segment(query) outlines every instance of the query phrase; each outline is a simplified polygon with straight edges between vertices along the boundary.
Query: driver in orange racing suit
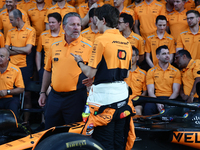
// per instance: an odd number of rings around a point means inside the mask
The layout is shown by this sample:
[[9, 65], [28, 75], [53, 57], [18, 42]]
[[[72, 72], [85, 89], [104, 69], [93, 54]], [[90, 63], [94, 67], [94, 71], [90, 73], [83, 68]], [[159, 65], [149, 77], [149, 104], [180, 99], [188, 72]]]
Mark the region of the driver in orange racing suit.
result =
[[103, 33], [102, 36], [97, 37], [94, 42], [92, 54], [89, 61], [88, 65], [86, 65], [82, 62], [82, 58], [78, 55], [72, 54], [77, 62], [77, 64], [81, 69], [86, 76], [90, 78], [95, 77], [87, 101], [90, 107], [90, 111], [91, 113], [85, 126], [83, 130], [83, 134], [89, 134], [90, 130], [94, 127], [94, 131], [92, 137], [103, 145], [107, 149], [111, 150], [118, 149], [116, 150], [130, 149], [132, 148], [135, 138], [134, 126], [131, 117], [135, 114], [135, 110], [132, 104], [129, 100], [128, 86], [124, 80], [128, 75], [128, 71], [131, 67], [132, 49], [130, 44], [127, 39], [120, 34], [119, 30], [114, 28], [118, 26], [119, 11], [111, 5], [103, 5], [103, 6], [95, 10], [95, 19], [99, 32]]

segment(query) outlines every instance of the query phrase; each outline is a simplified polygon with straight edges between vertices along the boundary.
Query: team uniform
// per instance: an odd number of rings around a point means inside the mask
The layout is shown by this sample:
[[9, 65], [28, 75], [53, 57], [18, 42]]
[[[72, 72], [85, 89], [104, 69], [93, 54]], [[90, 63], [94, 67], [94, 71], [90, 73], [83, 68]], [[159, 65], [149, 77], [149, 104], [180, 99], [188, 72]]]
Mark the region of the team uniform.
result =
[[[195, 79], [195, 78], [200, 77], [200, 74], [198, 73], [200, 70], [200, 60], [197, 60], [191, 59], [186, 68], [182, 69], [181, 72], [183, 86], [184, 94], [186, 95], [190, 95], [191, 91], [192, 90]], [[195, 92], [194, 98], [198, 98], [197, 92], [196, 94]]]
[[188, 52], [190, 52], [192, 59], [200, 59], [200, 51], [199, 53], [200, 45], [200, 29], [197, 34], [194, 35], [190, 30], [188, 27], [188, 29], [180, 34], [177, 40], [177, 44], [176, 47], [178, 48], [182, 48], [188, 50]]
[[[170, 64], [169, 64], [168, 68], [164, 71], [159, 65], [160, 64], [155, 65], [155, 66], [148, 70], [146, 78], [146, 85], [153, 84], [154, 84], [155, 92], [156, 97], [164, 98], [168, 98], [172, 95], [173, 91], [173, 83], [176, 83], [181, 84], [181, 74], [179, 70]], [[149, 115], [153, 114], [158, 113], [157, 107], [155, 103], [146, 103], [144, 109], [144, 115]]]
[[[24, 88], [24, 85], [21, 72], [19, 68], [19, 67], [16, 66], [9, 62], [7, 68], [5, 72], [1, 73], [0, 74], [0, 90], [9, 90], [13, 89], [13, 86], [20, 88]], [[20, 103], [18, 99], [14, 99], [12, 95], [7, 95], [3, 97], [0, 96], [0, 101], [1, 101], [0, 105], [0, 109], [10, 109], [15, 113], [16, 117], [18, 113], [18, 108]]]
[[[35, 45], [36, 33], [35, 29], [27, 24], [25, 23], [21, 30], [18, 30], [16, 27], [8, 31], [8, 32], [5, 45], [11, 45], [17, 47], [24, 47], [28, 44]], [[10, 56], [10, 62], [17, 66], [21, 69], [25, 86], [26, 88], [26, 86], [30, 80], [31, 75], [32, 77], [33, 71], [33, 65], [34, 59], [32, 55], [31, 55], [32, 53], [28, 55], [24, 54], [22, 54], [14, 55]]]
[[18, 2], [17, 6], [19, 6], [17, 7], [25, 11], [26, 12], [28, 12], [29, 9], [35, 6], [36, 2], [33, 0], [28, 1], [30, 2], [26, 2], [23, 0], [19, 2]]
[[200, 13], [200, 6], [199, 5], [194, 9]]
[[170, 27], [171, 35], [174, 37], [175, 41], [176, 41], [180, 33], [187, 29], [188, 27], [187, 18], [186, 14], [187, 10], [185, 8], [184, 11], [183, 10], [180, 14], [178, 11], [174, 10], [174, 12], [169, 14], [168, 17], [169, 29]]
[[74, 61], [74, 57], [69, 53], [73, 53], [82, 57], [84, 62], [87, 63], [91, 54], [92, 50], [92, 43], [80, 35], [77, 39], [69, 44], [62, 38], [57, 39], [52, 45], [47, 58], [44, 69], [49, 72], [52, 72], [51, 79], [51, 85], [52, 89], [48, 97], [47, 103], [45, 106], [45, 128], [49, 128], [55, 126], [67, 124], [83, 120], [81, 115], [83, 110], [86, 103], [87, 95], [87, 91], [85, 85], [82, 84], [82, 80], [87, 77], [82, 73], [81, 69], [76, 65], [78, 64]]
[[29, 17], [33, 28], [35, 28], [36, 32], [36, 45], [37, 45], [40, 34], [45, 30], [45, 25], [44, 21], [47, 11], [49, 7], [46, 3], [41, 11], [37, 8], [37, 4], [34, 4], [36, 5], [32, 8], [28, 10], [28, 15]]
[[65, 5], [62, 9], [58, 6], [57, 2], [54, 6], [50, 7], [46, 14], [45, 21], [45, 23], [48, 23], [48, 14], [56, 12], [60, 14], [62, 17], [62, 19], [65, 15], [66, 14], [70, 12], [76, 12], [76, 9], [72, 6], [67, 3], [65, 3]]
[[51, 35], [51, 31], [49, 30], [42, 32], [42, 34], [40, 35], [36, 51], [39, 52], [44, 52], [44, 58], [42, 57], [41, 65], [41, 69], [39, 71], [39, 77], [41, 83], [42, 81], [43, 75], [43, 71], [44, 71], [43, 67], [45, 64], [43, 63], [45, 63], [47, 58], [48, 52], [49, 51], [51, 46], [54, 42], [56, 40], [59, 38], [64, 38], [64, 32], [61, 31], [61, 29], [58, 35], [59, 36], [54, 37]]
[[130, 42], [131, 46], [135, 46], [139, 51], [139, 55], [143, 55], [144, 53], [144, 42], [143, 38], [139, 35], [135, 33], [134, 34], [133, 30], [129, 36], [128, 38], [127, 36], [127, 40]]
[[139, 20], [140, 24], [140, 33], [142, 37], [146, 40], [147, 36], [154, 33], [156, 30], [157, 29], [155, 25], [155, 21], [157, 16], [160, 15], [165, 15], [165, 10], [163, 5], [155, 0], [150, 4], [149, 5], [145, 2], [147, 1], [144, 1], [135, 7], [135, 20]]
[[158, 60], [156, 56], [156, 49], [160, 46], [164, 45], [168, 46], [169, 52], [171, 54], [176, 53], [175, 46], [175, 42], [173, 37], [166, 32], [165, 33], [162, 39], [161, 39], [158, 37], [156, 32], [152, 35], [147, 37], [147, 38], [145, 46], [145, 52], [150, 53], [151, 53], [151, 54], [153, 61], [152, 61], [155, 66], [158, 62]]
[[4, 36], [0, 31], [0, 45], [1, 49], [3, 47], [5, 47], [5, 43]]
[[189, 0], [185, 2], [184, 8], [188, 10], [188, 11], [191, 10], [195, 10], [196, 5], [195, 7], [195, 1], [193, 0]]
[[[92, 124], [95, 128], [92, 137], [101, 143], [105, 147], [108, 149], [113, 149], [115, 144], [115, 149], [124, 149], [124, 141], [127, 139], [123, 139], [124, 135], [125, 117], [129, 116], [133, 110], [133, 106], [132, 109], [128, 106], [128, 87], [124, 80], [127, 76], [129, 70], [131, 66], [131, 61], [132, 51], [131, 46], [127, 39], [124, 38], [117, 29], [107, 29], [103, 35], [98, 37], [94, 42], [92, 54], [89, 61], [88, 66], [92, 67], [97, 69], [93, 84], [90, 91], [87, 101], [90, 107], [90, 111], [91, 113], [88, 119], [88, 121], [84, 129], [87, 131], [88, 127]], [[118, 119], [114, 119], [115, 113], [120, 110], [124, 111], [117, 114], [123, 114]], [[134, 128], [132, 123], [132, 139], [131, 143], [133, 147], [133, 142], [135, 138]], [[101, 115], [108, 115], [109, 119], [101, 118]], [[129, 107], [127, 111], [124, 110], [125, 107]]]
[[128, 78], [125, 79], [125, 81], [131, 89], [132, 91], [132, 96], [131, 94], [129, 98], [131, 99], [142, 94], [142, 91], [146, 91], [147, 90], [146, 85], [146, 71], [143, 70], [138, 67], [137, 67], [135, 71], [131, 72], [133, 71], [129, 71], [129, 75]]
[[[77, 13], [81, 16], [79, 17], [84, 18], [90, 9], [88, 5], [88, 3], [84, 3], [80, 4], [77, 8]], [[100, 7], [104, 5], [104, 3], [102, 2], [97, 2], [98, 7]]]
[[81, 33], [82, 37], [86, 38], [87, 39], [93, 43], [94, 43], [95, 39], [99, 36], [102, 35], [102, 34], [98, 32], [96, 33], [93, 32], [90, 26], [89, 27], [82, 31]]
[[126, 13], [132, 16], [134, 21], [135, 19], [134, 11], [131, 9], [125, 7], [125, 5], [123, 9], [120, 13], [120, 14], [125, 13]]
[[[9, 18], [9, 14], [7, 10], [7, 8], [3, 10], [0, 14], [0, 30], [3, 30], [4, 36], [6, 38], [8, 30], [12, 29], [13, 27], [11, 23], [10, 22]], [[22, 15], [22, 20], [26, 23], [30, 25], [30, 22], [27, 14], [24, 10], [20, 9], [17, 7], [17, 9], [19, 9], [21, 11]]]
[[133, 3], [126, 7], [128, 8], [134, 10], [136, 6], [136, 5], [134, 1]]

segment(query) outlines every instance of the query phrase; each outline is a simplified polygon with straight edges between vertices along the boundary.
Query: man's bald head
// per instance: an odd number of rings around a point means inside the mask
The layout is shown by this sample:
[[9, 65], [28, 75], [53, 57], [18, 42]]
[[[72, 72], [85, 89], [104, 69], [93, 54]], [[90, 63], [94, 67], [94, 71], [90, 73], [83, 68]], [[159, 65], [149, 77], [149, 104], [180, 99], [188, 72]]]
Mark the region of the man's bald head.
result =
[[0, 48], [0, 66], [4, 66], [8, 64], [9, 60], [9, 54], [10, 56], [9, 51], [5, 48]]

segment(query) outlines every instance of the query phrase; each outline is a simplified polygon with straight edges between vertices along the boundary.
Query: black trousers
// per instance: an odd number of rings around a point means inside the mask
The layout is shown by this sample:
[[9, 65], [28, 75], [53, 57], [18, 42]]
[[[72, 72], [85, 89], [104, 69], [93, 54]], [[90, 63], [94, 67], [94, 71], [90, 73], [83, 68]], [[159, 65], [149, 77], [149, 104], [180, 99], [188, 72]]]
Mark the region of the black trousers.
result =
[[125, 128], [126, 118], [122, 118], [124, 119], [114, 120], [113, 120], [106, 126], [99, 126], [94, 128], [94, 133], [92, 134], [92, 138], [93, 138], [99, 142], [108, 150], [124, 150], [125, 148], [125, 138], [124, 140], [125, 132], [124, 134]]
[[48, 96], [47, 102], [45, 106], [45, 130], [54, 126], [58, 126], [76, 122], [82, 121], [82, 114], [84, 107], [86, 103], [87, 97], [87, 91], [85, 87], [84, 89], [83, 89], [76, 91], [63, 93], [56, 92], [52, 89]]

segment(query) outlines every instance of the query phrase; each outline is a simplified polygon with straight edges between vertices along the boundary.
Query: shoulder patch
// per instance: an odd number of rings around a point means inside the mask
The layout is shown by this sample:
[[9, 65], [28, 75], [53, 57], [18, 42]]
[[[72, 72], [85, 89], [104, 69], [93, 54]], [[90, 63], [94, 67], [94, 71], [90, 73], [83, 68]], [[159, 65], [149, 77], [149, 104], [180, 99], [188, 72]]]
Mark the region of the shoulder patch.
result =
[[49, 8], [49, 10], [56, 8], [56, 6]]
[[170, 15], [171, 15], [175, 13], [176, 12], [172, 12], [172, 13], [167, 14]]
[[135, 36], [131, 36], [134, 38], [138, 40], [139, 40], [139, 38]]
[[35, 9], [35, 7], [32, 8], [27, 11], [30, 11]]
[[16, 28], [13, 28], [8, 31], [11, 31], [15, 29]]
[[154, 4], [162, 7], [162, 5], [156, 3]]
[[124, 11], [130, 13], [130, 11], [126, 10]]
[[91, 45], [83, 41], [80, 41], [83, 43], [89, 46], [89, 47], [93, 47]]
[[0, 15], [7, 13], [6, 12], [5, 10], [3, 13], [2, 11]]
[[197, 6], [197, 8], [200, 8], [200, 6]]
[[67, 7], [71, 8], [75, 8], [72, 6], [67, 6]]
[[40, 35], [50, 34], [49, 33], [49, 32], [45, 32]]
[[140, 72], [145, 75], [146, 75], [143, 71], [139, 70], [139, 72]]
[[167, 36], [167, 38], [169, 38], [170, 40], [174, 40], [172, 38]]
[[25, 28], [31, 31], [33, 30], [27, 27]]
[[82, 5], [81, 7], [86, 7], [86, 5]]
[[62, 40], [60, 41], [55, 42], [50, 46], [54, 46], [52, 45], [62, 42]]
[[144, 3], [136, 5], [136, 7], [142, 6]]
[[11, 66], [11, 68], [17, 71], [18, 73], [18, 69], [15, 68]]
[[132, 4], [128, 6], [126, 7], [129, 8], [133, 6], [133, 4]]
[[149, 38], [156, 36], [154, 35], [152, 35], [150, 36], [146, 37]]
[[182, 34], [189, 32], [187, 31], [185, 31], [183, 32], [179, 33]]
[[156, 66], [155, 68], [150, 71], [153, 71], [157, 69], [157, 68]]
[[174, 68], [171, 68], [171, 70], [173, 70], [177, 72], [178, 71]]
[[89, 30], [85, 30], [87, 31], [84, 31], [80, 34], [83, 34], [89, 32]]

